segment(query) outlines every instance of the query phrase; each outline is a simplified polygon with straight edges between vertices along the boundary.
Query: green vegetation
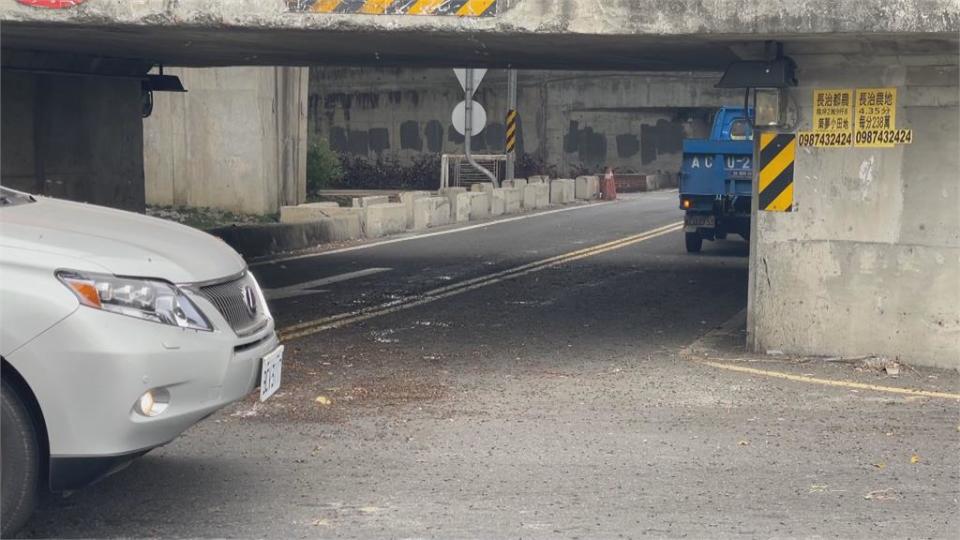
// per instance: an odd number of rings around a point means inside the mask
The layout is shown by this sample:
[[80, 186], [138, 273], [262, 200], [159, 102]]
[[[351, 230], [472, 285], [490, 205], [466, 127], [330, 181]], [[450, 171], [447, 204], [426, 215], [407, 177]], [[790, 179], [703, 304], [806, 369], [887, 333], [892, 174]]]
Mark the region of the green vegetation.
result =
[[216, 208], [198, 207], [184, 207], [158, 206], [154, 205], [146, 208], [147, 215], [173, 221], [196, 228], [204, 230], [236, 224], [245, 224], [277, 222], [279, 216], [276, 214], [260, 215], [236, 213]]
[[331, 149], [327, 140], [321, 139], [310, 144], [307, 157], [306, 185], [308, 197], [312, 197], [320, 190], [337, 185], [342, 179], [344, 175], [340, 160], [336, 152]]

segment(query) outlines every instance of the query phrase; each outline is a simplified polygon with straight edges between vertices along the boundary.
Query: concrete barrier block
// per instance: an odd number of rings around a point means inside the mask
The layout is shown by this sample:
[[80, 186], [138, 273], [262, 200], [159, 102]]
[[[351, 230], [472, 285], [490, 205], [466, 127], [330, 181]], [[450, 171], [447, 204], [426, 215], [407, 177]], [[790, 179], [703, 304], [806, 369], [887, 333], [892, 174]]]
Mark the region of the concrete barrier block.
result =
[[389, 197], [384, 195], [382, 196], [374, 196], [356, 197], [352, 198], [351, 206], [355, 208], [363, 208], [374, 205], [386, 204], [390, 202]]
[[344, 213], [344, 214], [332, 216], [322, 221], [327, 225], [320, 227], [327, 232], [328, 242], [334, 242], [358, 239], [363, 236], [363, 223], [360, 215], [355, 213]]
[[449, 187], [443, 188], [439, 191], [440, 195], [448, 198], [450, 202], [450, 218], [453, 223], [465, 222], [469, 220], [470, 204], [467, 188], [463, 187]]
[[439, 195], [444, 196], [451, 198], [460, 193], [464, 193], [468, 191], [466, 187], [448, 187], [439, 189]]
[[501, 188], [491, 190], [490, 195], [490, 216], [499, 216], [504, 214], [506, 209], [506, 195], [505, 190]]
[[473, 192], [488, 193], [493, 191], [494, 187], [493, 183], [489, 182], [482, 183], [476, 183], [471, 185], [470, 191]]
[[518, 213], [522, 210], [522, 205], [524, 189], [522, 188], [504, 188], [502, 190], [504, 194], [504, 214], [513, 214]]
[[674, 179], [674, 175], [663, 173], [659, 173], [657, 174], [650, 174], [646, 175], [646, 187], [647, 191], [652, 191], [676, 187], [676, 182]]
[[469, 216], [469, 220], [475, 220], [487, 218], [491, 215], [491, 194], [483, 192], [472, 192], [468, 194], [471, 206]]
[[340, 207], [335, 203], [328, 203], [311, 203], [295, 206], [291, 206], [281, 207], [280, 218], [280, 222], [285, 224], [304, 223], [319, 221], [331, 217], [343, 215], [347, 214], [356, 215], [358, 220], [363, 220], [362, 209], [344, 207]]
[[364, 232], [368, 238], [376, 238], [405, 231], [407, 227], [407, 217], [405, 204], [399, 203], [387, 203], [385, 204], [376, 204], [365, 207]]
[[332, 208], [339, 208], [336, 202], [318, 202], [316, 203], [309, 203], [293, 206], [282, 206], [280, 209], [280, 223], [299, 223], [317, 220], [326, 217], [321, 210]]
[[451, 205], [450, 209], [451, 219], [452, 223], [460, 223], [469, 221], [471, 208], [471, 197], [469, 192], [463, 191], [451, 195]]
[[450, 201], [448, 197], [428, 197], [415, 200], [414, 205], [414, 230], [421, 230], [431, 227], [436, 227], [449, 224], [451, 220]]
[[549, 183], [550, 195], [549, 199], [551, 204], [569, 204], [575, 200], [575, 182], [571, 179], [554, 179]]
[[516, 188], [523, 189], [528, 183], [527, 179], [520, 178], [516, 178], [511, 180], [504, 180], [502, 183], [502, 187], [507, 188]]
[[432, 193], [425, 191], [409, 191], [400, 193], [400, 202], [405, 206], [407, 217], [407, 228], [412, 229], [414, 228], [414, 202], [419, 199], [430, 197]]
[[545, 175], [535, 175], [528, 178], [527, 183], [529, 184], [550, 183], [550, 177]]
[[548, 184], [538, 183], [526, 185], [523, 191], [522, 205], [524, 209], [537, 209], [547, 207], [550, 201], [550, 189]]
[[591, 200], [599, 198], [599, 177], [595, 176], [580, 176], [575, 181], [575, 198], [579, 200]]
[[356, 212], [342, 214], [302, 223], [282, 223], [254, 224], [224, 227], [208, 231], [212, 234], [221, 238], [233, 248], [244, 256], [250, 258], [311, 248], [328, 243], [358, 239], [363, 237], [361, 216]]

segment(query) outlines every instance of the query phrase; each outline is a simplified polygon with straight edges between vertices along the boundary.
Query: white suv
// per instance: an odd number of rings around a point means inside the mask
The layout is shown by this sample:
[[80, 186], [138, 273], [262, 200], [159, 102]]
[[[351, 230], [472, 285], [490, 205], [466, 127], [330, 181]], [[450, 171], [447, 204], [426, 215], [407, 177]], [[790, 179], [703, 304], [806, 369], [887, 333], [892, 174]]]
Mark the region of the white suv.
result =
[[56, 491], [77, 489], [121, 468], [134, 458], [177, 437], [183, 431], [225, 405], [244, 397], [260, 384], [262, 400], [279, 388], [283, 348], [276, 337], [273, 321], [257, 283], [238, 254], [220, 240], [189, 227], [128, 212], [29, 195], [0, 187], [0, 356], [2, 360], [2, 449], [2, 536], [9, 536], [26, 522], [42, 485]]

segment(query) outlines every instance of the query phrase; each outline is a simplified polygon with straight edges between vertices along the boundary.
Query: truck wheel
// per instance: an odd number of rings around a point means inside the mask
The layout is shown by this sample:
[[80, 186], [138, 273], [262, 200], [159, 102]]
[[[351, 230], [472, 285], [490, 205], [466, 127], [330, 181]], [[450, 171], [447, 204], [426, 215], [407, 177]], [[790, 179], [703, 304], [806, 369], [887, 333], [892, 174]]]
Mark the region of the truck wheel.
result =
[[36, 501], [39, 478], [39, 448], [37, 435], [29, 414], [18, 394], [6, 381], [2, 381], [0, 389], [0, 423], [2, 427], [0, 434], [0, 472], [3, 476], [0, 480], [0, 512], [0, 537], [7, 538], [12, 536], [25, 525], [33, 510]]
[[701, 235], [697, 232], [686, 232], [685, 235], [685, 239], [686, 249], [688, 253], [699, 253], [702, 248], [703, 239]]

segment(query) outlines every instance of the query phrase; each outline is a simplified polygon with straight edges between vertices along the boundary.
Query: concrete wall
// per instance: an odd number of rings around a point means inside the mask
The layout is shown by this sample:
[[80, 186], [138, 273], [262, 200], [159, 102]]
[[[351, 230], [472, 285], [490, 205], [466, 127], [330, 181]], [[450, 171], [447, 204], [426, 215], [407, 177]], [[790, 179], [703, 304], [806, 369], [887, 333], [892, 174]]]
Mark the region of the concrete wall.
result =
[[239, 68], [169, 69], [166, 73], [180, 76], [188, 93], [156, 93], [153, 115], [144, 121], [144, 161], [146, 173], [146, 197], [149, 204], [216, 207], [244, 213], [263, 214], [277, 212], [280, 206], [297, 204], [305, 200], [306, 178], [306, 104], [307, 72], [306, 68], [243, 67]]
[[795, 203], [800, 209], [793, 213], [760, 213], [756, 221], [751, 263], [751, 341], [758, 350], [780, 349], [790, 353], [826, 355], [885, 355], [918, 364], [960, 368], [960, 159], [960, 124], [958, 120], [958, 50], [942, 50], [942, 55], [912, 56], [869, 55], [843, 56], [814, 48], [788, 52], [798, 61], [800, 86], [792, 92], [799, 105], [799, 129], [810, 129], [813, 88], [898, 87], [897, 127], [914, 130], [914, 144], [886, 149], [797, 149]]
[[0, 179], [4, 185], [35, 193], [133, 210], [144, 209], [144, 181], [140, 81], [135, 78], [106, 77], [94, 75], [64, 76], [5, 70], [2, 77], [2, 153]]
[[[712, 73], [698, 74], [520, 71], [518, 152], [528, 154], [555, 175], [568, 176], [597, 172], [609, 165], [628, 172], [678, 171], [680, 160], [682, 138], [705, 135], [712, 111], [721, 104], [736, 104], [742, 100], [739, 92], [721, 92], [713, 87], [720, 75]], [[451, 112], [464, 95], [451, 69], [342, 68], [320, 67], [311, 69], [309, 116], [311, 137], [327, 138], [335, 151], [376, 159], [397, 159], [403, 166], [426, 154], [462, 153], [462, 138], [452, 127]], [[505, 71], [490, 71], [481, 84], [475, 98], [487, 109], [488, 126], [474, 141], [475, 152], [503, 153], [504, 144], [504, 117], [507, 107]]]

